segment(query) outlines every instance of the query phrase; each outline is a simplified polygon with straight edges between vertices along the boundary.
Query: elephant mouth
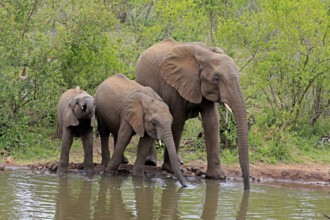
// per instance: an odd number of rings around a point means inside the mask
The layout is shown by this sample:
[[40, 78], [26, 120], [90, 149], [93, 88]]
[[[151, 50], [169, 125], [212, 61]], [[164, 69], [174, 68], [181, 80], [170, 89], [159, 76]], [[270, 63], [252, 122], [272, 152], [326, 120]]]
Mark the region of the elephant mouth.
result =
[[218, 103], [223, 104], [223, 102], [221, 98], [221, 95], [219, 93], [209, 92], [211, 93], [203, 94], [203, 96], [204, 98], [210, 101]]
[[222, 105], [226, 103], [222, 100], [220, 95], [219, 94], [219, 98], [217, 102], [220, 104], [222, 104]]
[[87, 113], [85, 114], [84, 114], [80, 117], [83, 119], [91, 119], [93, 117], [93, 113]]

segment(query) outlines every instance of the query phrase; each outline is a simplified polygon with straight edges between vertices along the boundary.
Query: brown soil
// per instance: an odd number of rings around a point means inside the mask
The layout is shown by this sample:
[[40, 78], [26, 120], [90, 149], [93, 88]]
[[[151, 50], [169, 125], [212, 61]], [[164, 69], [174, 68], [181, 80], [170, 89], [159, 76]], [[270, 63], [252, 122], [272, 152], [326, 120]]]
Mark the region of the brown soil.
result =
[[[279, 164], [271, 165], [269, 164], [259, 163], [250, 165], [250, 174], [252, 182], [263, 182], [286, 181], [307, 184], [312, 184], [326, 186], [330, 186], [330, 164]], [[4, 170], [15, 170], [24, 167], [24, 168], [28, 167], [29, 169], [47, 172], [56, 172], [57, 168], [57, 162], [52, 162], [31, 164], [27, 165], [3, 163], [0, 162], [0, 172]], [[191, 177], [205, 178], [206, 167], [206, 163], [202, 161], [192, 161], [182, 166], [182, 169], [184, 176]], [[227, 165], [223, 165], [223, 170], [226, 172], [228, 180], [241, 180], [241, 172], [238, 165], [231, 166]], [[159, 167], [146, 166], [145, 170], [147, 174], [156, 175], [169, 175]], [[82, 163], [70, 163], [69, 172], [80, 172], [83, 168]], [[119, 172], [130, 174], [132, 170], [132, 164], [122, 164], [119, 168]], [[95, 172], [100, 173], [103, 171], [104, 167], [96, 163], [95, 166]]]

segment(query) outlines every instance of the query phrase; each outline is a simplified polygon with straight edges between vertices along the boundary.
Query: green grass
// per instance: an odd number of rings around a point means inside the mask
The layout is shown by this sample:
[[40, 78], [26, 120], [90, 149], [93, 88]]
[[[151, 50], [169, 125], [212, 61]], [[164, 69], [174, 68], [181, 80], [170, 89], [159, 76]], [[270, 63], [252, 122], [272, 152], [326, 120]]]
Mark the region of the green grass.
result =
[[[251, 163], [262, 162], [271, 164], [280, 163], [330, 163], [330, 143], [319, 143], [321, 137], [327, 134], [326, 132], [330, 130], [330, 120], [326, 119], [313, 126], [315, 127], [309, 127], [305, 122], [305, 127], [293, 128], [286, 130], [273, 126], [268, 127], [261, 124], [255, 124], [249, 131], [249, 155]], [[206, 152], [203, 138], [198, 138], [198, 134], [202, 131], [201, 122], [196, 118], [187, 121], [181, 142], [184, 146], [181, 147], [180, 151], [183, 158], [186, 161], [201, 159], [206, 161]], [[235, 146], [224, 149], [221, 143], [221, 162], [225, 164], [233, 164], [238, 163], [238, 150]]]

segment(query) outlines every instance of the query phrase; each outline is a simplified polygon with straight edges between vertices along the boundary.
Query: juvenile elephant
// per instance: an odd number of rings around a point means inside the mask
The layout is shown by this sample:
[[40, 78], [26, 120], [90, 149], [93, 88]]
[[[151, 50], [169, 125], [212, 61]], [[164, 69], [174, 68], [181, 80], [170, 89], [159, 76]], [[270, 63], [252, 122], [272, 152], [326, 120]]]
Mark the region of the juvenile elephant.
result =
[[[102, 154], [102, 164], [108, 164], [106, 168], [106, 172], [112, 172], [116, 170], [121, 163], [123, 154], [133, 135], [137, 133], [140, 137], [137, 151], [137, 155], [133, 170], [133, 176], [144, 176], [144, 162], [153, 139], [163, 140], [169, 153], [170, 164], [173, 168], [173, 172], [182, 185], [186, 187], [186, 182], [181, 172], [171, 130], [172, 117], [167, 106], [157, 94], [149, 87], [142, 86], [123, 75], [117, 74], [105, 80], [98, 86], [95, 97], [96, 107], [96, 115], [98, 123], [98, 127], [101, 138]], [[114, 138], [114, 152], [109, 162], [110, 153], [108, 146], [108, 139], [111, 132]]]
[[58, 121], [58, 133], [62, 140], [62, 146], [59, 164], [58, 168], [57, 173], [61, 175], [67, 172], [69, 161], [69, 153], [74, 137], [81, 137], [83, 145], [84, 151], [84, 170], [88, 173], [92, 173], [93, 169], [93, 128], [95, 121], [95, 102], [93, 97], [86, 92], [82, 90], [78, 87], [74, 89], [70, 89], [63, 93], [60, 99], [57, 107]]
[[[244, 188], [249, 190], [248, 140], [247, 142], [248, 132], [246, 109], [244, 100], [239, 83], [239, 73], [232, 59], [223, 53], [219, 48], [211, 47], [199, 42], [186, 43], [178, 42], [172, 39], [167, 39], [149, 48], [141, 54], [138, 60], [137, 65], [136, 81], [142, 85], [151, 87], [156, 91], [168, 106], [173, 117], [172, 132], [174, 135], [174, 140], [177, 151], [178, 149], [184, 126], [186, 120], [201, 114], [207, 154], [207, 178], [222, 179], [227, 178], [221, 168], [219, 156], [219, 122], [216, 107], [216, 103], [226, 103], [232, 108], [236, 121], [237, 127], [238, 143], [240, 163], [244, 182]], [[168, 159], [168, 155], [165, 152], [163, 168], [167, 169], [171, 169]]]

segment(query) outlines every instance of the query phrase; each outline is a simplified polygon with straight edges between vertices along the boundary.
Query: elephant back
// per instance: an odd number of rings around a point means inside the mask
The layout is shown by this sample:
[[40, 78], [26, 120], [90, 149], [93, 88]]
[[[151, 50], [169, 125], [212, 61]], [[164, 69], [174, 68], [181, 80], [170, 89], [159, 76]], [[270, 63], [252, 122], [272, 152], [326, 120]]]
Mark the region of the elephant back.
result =
[[121, 74], [116, 74], [112, 76], [103, 81], [98, 87], [96, 91], [95, 98], [98, 103], [105, 101], [111, 101], [112, 99], [116, 99], [112, 101], [118, 101], [116, 97], [124, 97], [128, 95], [131, 91], [135, 91], [141, 87], [142, 86], [132, 80], [128, 79], [125, 75]]

